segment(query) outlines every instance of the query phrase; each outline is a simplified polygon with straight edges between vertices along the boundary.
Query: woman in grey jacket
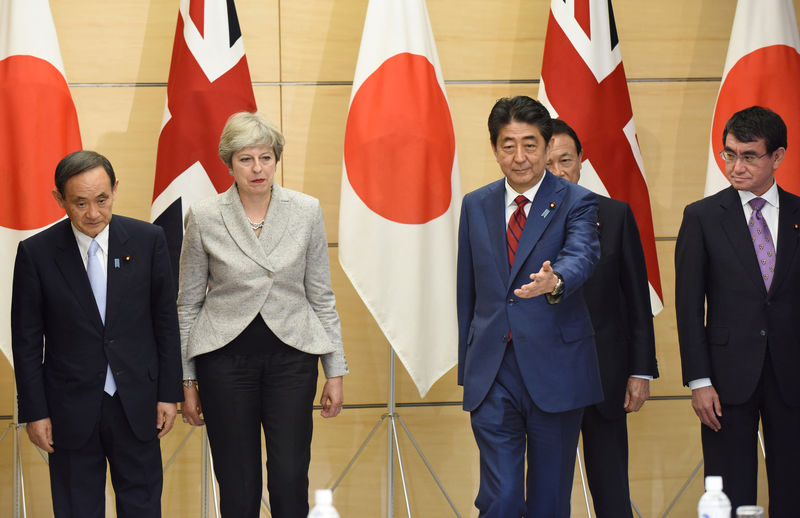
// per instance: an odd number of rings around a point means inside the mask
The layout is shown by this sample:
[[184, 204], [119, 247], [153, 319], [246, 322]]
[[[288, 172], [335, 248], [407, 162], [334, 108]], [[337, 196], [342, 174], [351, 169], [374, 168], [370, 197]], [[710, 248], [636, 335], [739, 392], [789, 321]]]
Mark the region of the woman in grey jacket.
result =
[[193, 205], [188, 213], [181, 256], [178, 306], [181, 334], [185, 402], [183, 408], [184, 420], [196, 426], [206, 423], [219, 488], [222, 517], [259, 517], [262, 486], [260, 427], [264, 430], [267, 454], [268, 489], [273, 518], [301, 518], [308, 514], [308, 474], [312, 428], [312, 411], [320, 357], [326, 378], [320, 402], [323, 417], [336, 417], [343, 403], [342, 376], [348, 372], [342, 345], [340, 324], [330, 283], [328, 251], [320, 204], [315, 198], [283, 188], [273, 182], [276, 168], [284, 146], [284, 136], [260, 114], [241, 112], [230, 117], [220, 138], [219, 155], [235, 180], [225, 193]]

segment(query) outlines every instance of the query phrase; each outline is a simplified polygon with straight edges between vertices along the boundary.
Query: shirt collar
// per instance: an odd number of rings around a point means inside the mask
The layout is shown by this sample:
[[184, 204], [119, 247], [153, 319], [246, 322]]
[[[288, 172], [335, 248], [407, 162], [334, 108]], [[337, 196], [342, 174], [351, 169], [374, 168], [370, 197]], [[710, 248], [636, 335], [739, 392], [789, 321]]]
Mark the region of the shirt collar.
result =
[[108, 254], [109, 230], [110, 223], [101, 230], [95, 238], [93, 238], [83, 233], [76, 228], [74, 224], [71, 223], [72, 230], [77, 242], [81, 256], [85, 259], [88, 255], [88, 251], [92, 240], [94, 239], [98, 244], [100, 248], [106, 255]]
[[758, 196], [749, 191], [740, 190], [738, 191], [742, 205], [748, 204], [753, 199], [759, 197], [765, 200], [766, 203], [776, 208], [779, 208], [779, 194], [777, 184], [774, 180], [772, 185], [762, 196]]
[[[510, 186], [506, 178], [504, 182], [505, 188], [505, 200], [507, 206], [513, 205], [516, 206], [515, 200], [519, 193]], [[547, 172], [545, 170], [539, 181], [529, 189], [521, 194], [527, 198], [531, 204]]]

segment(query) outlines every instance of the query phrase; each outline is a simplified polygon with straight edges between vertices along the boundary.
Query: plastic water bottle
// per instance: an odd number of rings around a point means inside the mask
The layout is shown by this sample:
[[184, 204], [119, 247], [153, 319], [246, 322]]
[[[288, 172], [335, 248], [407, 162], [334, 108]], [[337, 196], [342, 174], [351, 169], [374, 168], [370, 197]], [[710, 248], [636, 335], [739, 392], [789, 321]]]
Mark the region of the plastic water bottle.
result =
[[329, 489], [315, 490], [315, 505], [311, 510], [307, 518], [341, 518], [332, 504], [332, 491]]
[[731, 518], [731, 504], [728, 498], [722, 491], [722, 477], [718, 476], [707, 476], [705, 479], [705, 492], [700, 499], [698, 505], [698, 518]]

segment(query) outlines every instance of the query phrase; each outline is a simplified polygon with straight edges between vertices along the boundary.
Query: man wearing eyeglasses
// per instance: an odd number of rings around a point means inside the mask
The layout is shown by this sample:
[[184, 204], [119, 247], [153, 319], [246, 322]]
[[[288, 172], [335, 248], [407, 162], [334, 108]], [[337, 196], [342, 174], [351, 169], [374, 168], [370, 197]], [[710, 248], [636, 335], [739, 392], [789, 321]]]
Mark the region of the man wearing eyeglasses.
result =
[[722, 156], [731, 187], [686, 207], [676, 246], [676, 311], [684, 382], [692, 391], [692, 405], [701, 422], [701, 434], [706, 475], [720, 475], [733, 507], [756, 503], [758, 454], [756, 434], [760, 417], [764, 436], [769, 494], [769, 515], [773, 518], [796, 516], [795, 488], [800, 457], [800, 274], [800, 198], [779, 188], [774, 175], [784, 158], [787, 144], [787, 128], [779, 115], [757, 105], [735, 113], [724, 127]]

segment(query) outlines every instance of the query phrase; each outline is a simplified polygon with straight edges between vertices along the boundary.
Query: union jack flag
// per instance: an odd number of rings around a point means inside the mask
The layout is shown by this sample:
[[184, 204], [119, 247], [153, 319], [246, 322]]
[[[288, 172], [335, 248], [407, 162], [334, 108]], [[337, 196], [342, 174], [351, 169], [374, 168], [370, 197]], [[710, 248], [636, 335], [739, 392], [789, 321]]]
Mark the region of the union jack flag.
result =
[[151, 221], [163, 227], [167, 237], [173, 269], [177, 276], [183, 232], [183, 219], [191, 203], [226, 190], [233, 182], [226, 167], [217, 155], [219, 138], [225, 123], [231, 114], [241, 111], [256, 112], [256, 105], [235, 6], [233, 0], [181, 0], [180, 4], [167, 89], [167, 100], [158, 146], [151, 216]]
[[649, 195], [637, 138], [611, 1], [607, 0], [551, 0], [538, 97], [554, 116], [563, 119], [577, 132], [583, 148], [583, 159], [580, 184], [600, 194], [629, 203], [637, 222], [644, 251], [650, 287], [653, 315], [663, 310], [663, 298], [658, 265]]

